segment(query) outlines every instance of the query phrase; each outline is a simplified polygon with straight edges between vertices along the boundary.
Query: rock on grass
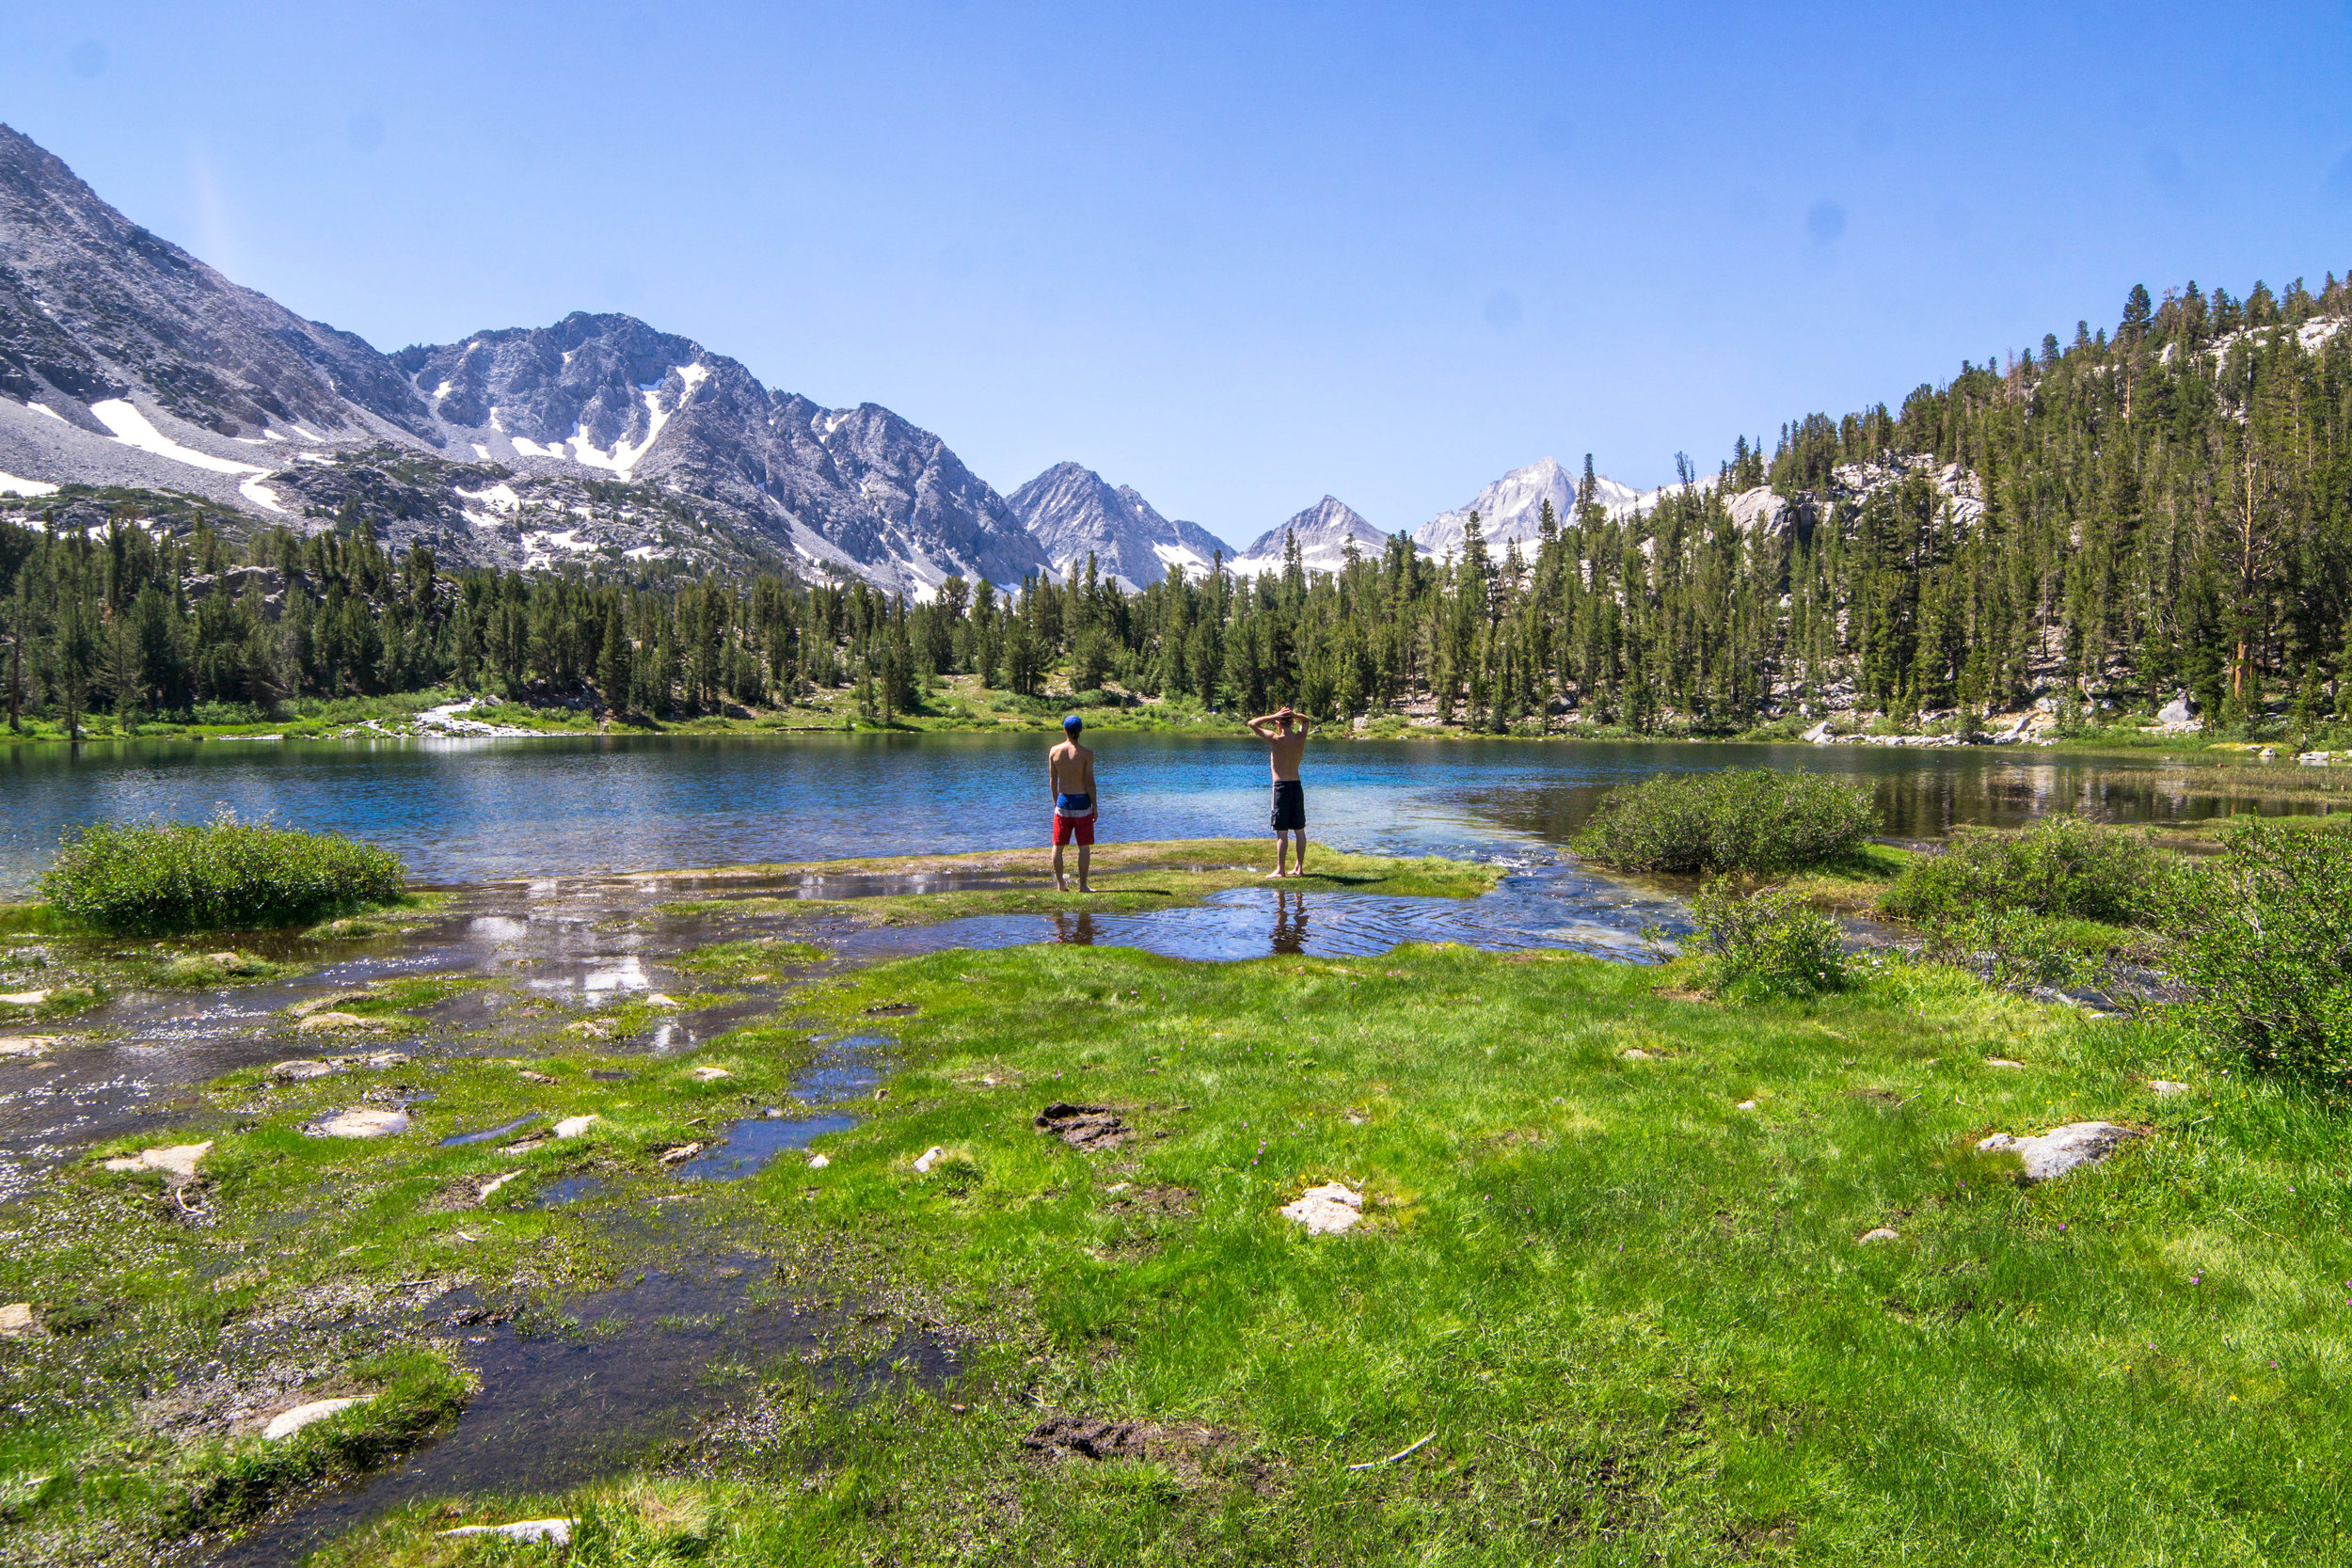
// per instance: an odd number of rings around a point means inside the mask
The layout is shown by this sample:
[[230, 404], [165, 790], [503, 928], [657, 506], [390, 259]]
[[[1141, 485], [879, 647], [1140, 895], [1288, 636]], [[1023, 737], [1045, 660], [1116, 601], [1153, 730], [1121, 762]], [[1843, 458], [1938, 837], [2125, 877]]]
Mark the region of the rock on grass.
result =
[[2004, 1132], [1982, 1139], [1977, 1146], [1981, 1152], [2014, 1152], [2022, 1163], [2021, 1183], [2031, 1184], [2052, 1180], [2082, 1166], [2103, 1162], [2124, 1143], [2147, 1135], [2138, 1130], [2106, 1121], [2088, 1121], [2063, 1125], [2042, 1134], [2023, 1138]]

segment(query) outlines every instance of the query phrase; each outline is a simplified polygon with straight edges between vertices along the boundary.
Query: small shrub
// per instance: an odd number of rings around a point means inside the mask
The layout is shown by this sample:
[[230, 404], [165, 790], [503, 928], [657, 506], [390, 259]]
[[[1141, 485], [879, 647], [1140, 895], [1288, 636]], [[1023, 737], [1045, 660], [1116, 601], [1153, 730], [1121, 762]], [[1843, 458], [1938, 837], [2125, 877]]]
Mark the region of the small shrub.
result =
[[2100, 964], [2067, 940], [2067, 934], [2051, 919], [2018, 909], [1940, 918], [1930, 925], [1927, 934], [1927, 953], [1936, 959], [1976, 969], [1993, 984], [2010, 990], [2087, 983], [2097, 975]]
[[2223, 855], [2184, 879], [2172, 921], [2180, 941], [2179, 974], [2191, 991], [2184, 1011], [2203, 1035], [2258, 1068], [2310, 1081], [2339, 1093], [2352, 1089], [2352, 829], [2337, 824], [2307, 828], [2246, 816], [2223, 830]]
[[1811, 995], [1844, 988], [1848, 974], [1839, 929], [1834, 921], [1809, 906], [1796, 894], [1781, 889], [1745, 894], [1719, 880], [1702, 889], [1692, 903], [1692, 917], [1713, 990], [1739, 988], [1791, 996]]
[[55, 863], [41, 878], [41, 894], [63, 914], [109, 931], [151, 934], [209, 929], [262, 928], [308, 923], [350, 906], [396, 902], [402, 896], [405, 871], [396, 853], [336, 835], [312, 833], [222, 817], [206, 824], [94, 824], [68, 834]]
[[1819, 774], [1725, 769], [1706, 773], [1656, 775], [1636, 785], [1613, 789], [1602, 800], [1577, 847], [1594, 860], [1623, 869], [1682, 873], [1773, 875], [1833, 863], [1852, 854], [1878, 826], [1878, 811], [1867, 790]]
[[2145, 923], [2158, 916], [2176, 864], [2144, 832], [2059, 816], [2045, 819], [2017, 832], [1971, 832], [1959, 834], [1942, 852], [1922, 856], [1908, 866], [1881, 900], [1883, 910], [1903, 918], [1926, 922], [2020, 911], [2045, 916], [2088, 919], [2123, 926]]

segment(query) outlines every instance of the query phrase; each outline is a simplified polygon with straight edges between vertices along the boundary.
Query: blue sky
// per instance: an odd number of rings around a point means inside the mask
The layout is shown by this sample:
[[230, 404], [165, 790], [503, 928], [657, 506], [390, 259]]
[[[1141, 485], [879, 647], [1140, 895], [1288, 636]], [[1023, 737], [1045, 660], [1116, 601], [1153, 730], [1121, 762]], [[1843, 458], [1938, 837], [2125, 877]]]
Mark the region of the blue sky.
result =
[[934, 430], [999, 489], [1073, 458], [1229, 539], [1244, 541], [1330, 491], [1385, 528], [1414, 527], [1508, 468], [1548, 453], [1646, 485], [1812, 409], [1845, 412], [2074, 325], [2111, 325], [2132, 282], [2247, 288], [2352, 268], [2352, 5], [1904, 8], [1307, 4], [689, 6], [60, 6], [0, 0], [0, 117], [56, 152], [125, 213], [294, 309], [391, 347], [621, 309], [742, 361], [765, 382], [834, 404], [878, 401]]

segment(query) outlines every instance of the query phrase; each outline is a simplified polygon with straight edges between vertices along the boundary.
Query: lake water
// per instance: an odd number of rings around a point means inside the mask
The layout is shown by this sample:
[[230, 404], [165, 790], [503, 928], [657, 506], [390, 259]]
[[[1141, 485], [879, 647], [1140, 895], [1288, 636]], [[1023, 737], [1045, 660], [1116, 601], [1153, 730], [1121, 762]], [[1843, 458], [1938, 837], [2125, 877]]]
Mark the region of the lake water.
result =
[[[1041, 843], [1047, 831], [1043, 736], [820, 736], [781, 737], [678, 736], [373, 742], [206, 741], [15, 747], [0, 753], [0, 897], [24, 895], [69, 827], [96, 819], [201, 818], [219, 811], [352, 834], [399, 849], [419, 880], [453, 884], [502, 878], [1009, 847]], [[2095, 757], [2034, 750], [1453, 741], [1324, 743], [1311, 749], [1307, 773], [1312, 834], [1338, 847], [1374, 851], [1518, 856], [1566, 842], [1608, 787], [1661, 771], [1754, 766], [1842, 773], [1875, 789], [1891, 836], [1931, 839], [1957, 824], [2012, 825], [2061, 809], [2088, 810], [2122, 821], [2171, 822], [2278, 803], [2187, 790], [2161, 757]], [[1104, 842], [1265, 833], [1267, 773], [1263, 748], [1246, 740], [1116, 734], [1097, 737]]]

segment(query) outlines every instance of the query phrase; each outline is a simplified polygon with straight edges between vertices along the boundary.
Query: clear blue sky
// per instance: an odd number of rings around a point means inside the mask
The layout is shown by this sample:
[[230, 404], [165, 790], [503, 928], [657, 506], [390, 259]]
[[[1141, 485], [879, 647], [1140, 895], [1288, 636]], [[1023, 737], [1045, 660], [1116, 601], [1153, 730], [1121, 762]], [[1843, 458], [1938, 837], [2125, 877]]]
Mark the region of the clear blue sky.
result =
[[1385, 528], [1416, 526], [1506, 469], [1548, 453], [1646, 485], [1810, 409], [1843, 412], [2074, 325], [2111, 324], [2131, 283], [2249, 287], [2352, 267], [2352, 3], [2230, 7], [1403, 6], [1375, 4], [941, 5], [57, 5], [0, 0], [0, 116], [62, 156], [119, 209], [294, 309], [392, 348], [589, 309], [626, 309], [830, 405], [877, 401], [934, 430], [1000, 489], [1071, 457], [1237, 542], [1332, 491]]

